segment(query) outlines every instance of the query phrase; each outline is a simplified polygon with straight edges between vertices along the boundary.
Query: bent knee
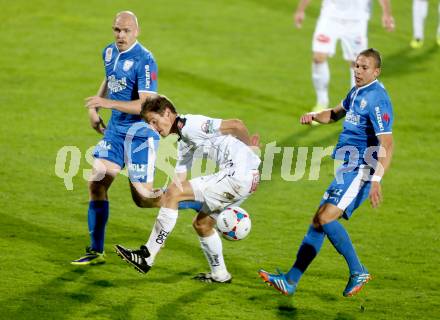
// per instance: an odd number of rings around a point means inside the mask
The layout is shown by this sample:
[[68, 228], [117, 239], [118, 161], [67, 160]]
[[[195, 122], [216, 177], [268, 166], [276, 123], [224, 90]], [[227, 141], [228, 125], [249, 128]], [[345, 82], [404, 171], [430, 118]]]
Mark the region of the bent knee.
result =
[[313, 55], [313, 62], [316, 63], [322, 63], [326, 62], [327, 58], [327, 54], [318, 52], [315, 52]]
[[193, 227], [199, 235], [205, 235], [211, 233], [211, 232], [213, 228], [213, 224], [209, 222], [209, 221], [205, 219], [201, 220], [197, 219], [194, 219], [192, 224], [193, 226]]
[[319, 208], [315, 214], [313, 218], [312, 224], [313, 224], [315, 228], [319, 228], [326, 224], [331, 222], [340, 218], [344, 211], [335, 206], [327, 204], [325, 204]]

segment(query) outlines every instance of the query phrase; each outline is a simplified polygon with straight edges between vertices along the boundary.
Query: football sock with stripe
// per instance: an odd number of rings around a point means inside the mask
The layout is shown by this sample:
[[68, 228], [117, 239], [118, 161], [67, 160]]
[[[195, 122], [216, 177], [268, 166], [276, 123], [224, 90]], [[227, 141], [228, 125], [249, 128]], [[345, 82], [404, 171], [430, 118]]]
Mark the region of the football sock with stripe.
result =
[[88, 226], [91, 242], [91, 249], [98, 252], [102, 253], [104, 250], [104, 245], [105, 229], [109, 214], [109, 205], [108, 201], [104, 200], [97, 200], [95, 201], [90, 201], [88, 211]]
[[336, 220], [321, 226], [332, 244], [340, 254], [344, 256], [350, 270], [350, 274], [358, 274], [363, 272], [363, 268], [357, 255], [350, 238], [347, 232], [340, 222], [336, 221]]
[[325, 238], [325, 234], [321, 228], [317, 229], [311, 224], [307, 232], [297, 253], [297, 257], [295, 263], [286, 275], [286, 277], [290, 282], [294, 282], [298, 283], [302, 275], [321, 249], [323, 242]]
[[176, 223], [178, 216], [178, 210], [174, 209], [167, 208], [161, 207], [150, 235], [149, 239], [145, 245], [148, 249], [150, 253], [150, 257], [147, 258], [146, 261], [149, 266], [152, 266], [154, 262], [156, 256], [165, 242], [168, 236], [173, 229]]

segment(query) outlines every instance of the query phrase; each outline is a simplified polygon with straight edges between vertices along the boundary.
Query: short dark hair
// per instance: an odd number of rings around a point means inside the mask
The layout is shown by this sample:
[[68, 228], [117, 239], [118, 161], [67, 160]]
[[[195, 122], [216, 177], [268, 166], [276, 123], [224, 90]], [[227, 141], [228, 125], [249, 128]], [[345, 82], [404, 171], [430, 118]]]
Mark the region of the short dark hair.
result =
[[382, 59], [380, 53], [380, 52], [373, 48], [371, 48], [361, 51], [358, 56], [372, 57], [375, 60], [377, 69], [378, 68], [381, 68], [382, 63]]
[[146, 119], [146, 115], [148, 112], [152, 112], [157, 113], [161, 115], [163, 115], [166, 110], [169, 109], [172, 113], [177, 114], [176, 108], [175, 108], [173, 104], [166, 96], [158, 94], [153, 94], [155, 95], [151, 95], [147, 96], [146, 100], [142, 103], [140, 115], [143, 119]]

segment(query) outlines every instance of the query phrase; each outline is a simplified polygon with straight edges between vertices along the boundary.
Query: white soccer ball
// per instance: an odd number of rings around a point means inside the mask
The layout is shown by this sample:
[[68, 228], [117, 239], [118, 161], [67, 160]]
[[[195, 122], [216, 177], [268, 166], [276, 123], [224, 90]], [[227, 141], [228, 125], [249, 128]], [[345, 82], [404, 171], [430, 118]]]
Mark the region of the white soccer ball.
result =
[[223, 236], [225, 238], [228, 240], [241, 240], [245, 238], [249, 233], [251, 229], [251, 220], [249, 214], [243, 209], [239, 207], [228, 207], [220, 213], [217, 219], [217, 228]]

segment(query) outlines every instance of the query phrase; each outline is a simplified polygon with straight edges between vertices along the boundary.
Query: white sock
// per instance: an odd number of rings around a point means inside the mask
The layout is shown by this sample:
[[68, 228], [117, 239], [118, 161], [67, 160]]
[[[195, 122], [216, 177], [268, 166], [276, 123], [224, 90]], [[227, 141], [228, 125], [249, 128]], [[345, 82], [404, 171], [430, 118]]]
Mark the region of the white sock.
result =
[[155, 258], [157, 254], [160, 250], [168, 236], [173, 229], [176, 223], [178, 215], [178, 210], [167, 208], [162, 207], [159, 211], [157, 218], [150, 235], [148, 242], [145, 244], [148, 249], [150, 253], [150, 257], [146, 259], [148, 265], [153, 266]]
[[328, 91], [328, 86], [329, 82], [330, 74], [329, 66], [327, 61], [322, 63], [318, 63], [312, 62], [312, 78], [317, 98], [317, 104], [324, 107], [328, 107], [329, 102]]
[[424, 38], [424, 24], [428, 11], [428, 1], [426, 0], [413, 0], [413, 38], [423, 40]]
[[355, 85], [354, 70], [354, 68], [352, 67], [350, 67], [350, 89], [354, 87]]
[[216, 230], [215, 229], [213, 234], [207, 237], [199, 237], [201, 247], [207, 259], [211, 269], [211, 273], [217, 278], [221, 279], [227, 277], [228, 275], [227, 269], [224, 260], [222, 250], [222, 243], [221, 239]]

